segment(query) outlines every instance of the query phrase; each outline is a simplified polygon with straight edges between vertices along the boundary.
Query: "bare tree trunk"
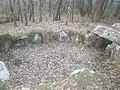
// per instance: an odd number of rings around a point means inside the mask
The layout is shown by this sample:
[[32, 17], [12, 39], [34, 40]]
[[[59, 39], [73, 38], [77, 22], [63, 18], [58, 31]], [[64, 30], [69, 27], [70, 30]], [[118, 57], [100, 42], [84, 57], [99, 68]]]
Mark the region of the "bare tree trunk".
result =
[[19, 12], [21, 20], [22, 23], [23, 21], [23, 17], [21, 9], [20, 2], [21, 1], [17, 0], [18, 8], [19, 8]]
[[69, 20], [70, 14], [70, 5], [67, 5], [68, 10], [67, 13], [67, 17], [65, 25], [67, 25]]
[[101, 21], [102, 18], [107, 4], [108, 0], [97, 0], [96, 3], [96, 5], [95, 12], [94, 12], [92, 20], [96, 22], [97, 22]]
[[39, 8], [40, 14], [39, 21], [42, 22], [42, 0], [39, 0], [39, 5], [40, 3]]
[[84, 7], [84, 1], [82, 0], [76, 0], [76, 4], [81, 16], [83, 16], [81, 17], [85, 16]]
[[14, 11], [13, 9], [11, 0], [9, 0], [9, 3], [11, 12], [11, 16], [15, 26], [17, 26], [17, 23], [15, 18]]
[[29, 20], [30, 22], [32, 18], [32, 14], [31, 11], [32, 13], [31, 9], [31, 5], [29, 4], [31, 4], [29, 0], [28, 11], [29, 9]]
[[25, 0], [23, 0], [24, 10], [24, 14], [25, 22], [25, 26], [28, 26], [28, 22], [27, 13], [26, 4]]
[[71, 8], [70, 17], [70, 22], [73, 22], [74, 14], [74, 0], [72, 0], [70, 4], [71, 4]]
[[120, 23], [120, 0], [119, 2], [116, 9], [115, 13], [116, 17], [116, 19], [118, 19]]
[[91, 16], [92, 12], [93, 0], [88, 0], [89, 6], [88, 10], [87, 11], [88, 17]]
[[4, 9], [3, 0], [0, 0], [0, 6], [2, 7], [0, 7], [2, 10], [2, 14], [5, 14]]
[[52, 7], [52, 2], [53, 1], [49, 0], [49, 17], [51, 17]]
[[55, 16], [53, 20], [60, 20], [61, 19], [60, 14], [61, 16], [60, 11], [60, 9], [62, 4], [62, 0], [57, 0], [58, 6], [57, 5], [57, 10], [55, 14]]
[[30, 14], [32, 17], [32, 22], [35, 22], [34, 11], [34, 4], [33, 0], [30, 0]]

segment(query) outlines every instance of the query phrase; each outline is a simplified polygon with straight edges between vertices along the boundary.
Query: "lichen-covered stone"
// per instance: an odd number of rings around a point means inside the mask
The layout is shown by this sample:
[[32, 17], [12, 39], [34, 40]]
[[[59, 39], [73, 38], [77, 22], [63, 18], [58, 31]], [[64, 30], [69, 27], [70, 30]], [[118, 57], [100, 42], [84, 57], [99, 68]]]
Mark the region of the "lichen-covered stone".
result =
[[111, 28], [105, 26], [101, 26], [99, 25], [92, 31], [95, 35], [96, 34], [99, 36], [109, 40], [115, 43], [120, 44], [120, 31], [115, 30]]
[[111, 26], [116, 29], [120, 29], [120, 23], [115, 23]]
[[86, 34], [85, 37], [84, 44], [89, 47], [94, 47], [97, 39], [97, 36], [95, 34], [89, 33], [90, 34]]

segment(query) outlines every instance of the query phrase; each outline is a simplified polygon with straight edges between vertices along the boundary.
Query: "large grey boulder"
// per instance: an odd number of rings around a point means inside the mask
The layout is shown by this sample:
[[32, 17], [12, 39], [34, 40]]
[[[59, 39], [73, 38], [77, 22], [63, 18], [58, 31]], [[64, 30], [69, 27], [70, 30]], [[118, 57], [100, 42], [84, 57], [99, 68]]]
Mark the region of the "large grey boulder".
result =
[[4, 63], [1, 61], [0, 62], [0, 81], [4, 81], [2, 82], [9, 80], [9, 76], [10, 76], [9, 72], [6, 67]]
[[111, 28], [105, 26], [101, 26], [99, 25], [91, 32], [95, 34], [96, 34], [101, 37], [109, 40], [115, 43], [120, 44], [120, 32]]

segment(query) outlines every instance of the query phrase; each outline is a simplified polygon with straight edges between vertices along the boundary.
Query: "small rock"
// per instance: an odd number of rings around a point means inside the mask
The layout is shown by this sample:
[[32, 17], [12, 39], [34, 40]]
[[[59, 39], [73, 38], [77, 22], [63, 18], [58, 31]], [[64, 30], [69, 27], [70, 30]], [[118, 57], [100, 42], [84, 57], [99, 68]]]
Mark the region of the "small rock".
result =
[[61, 32], [60, 33], [59, 41], [64, 43], [70, 41], [70, 39], [68, 35], [63, 31]]
[[14, 64], [18, 66], [22, 64], [22, 60], [20, 59], [15, 59], [15, 63]]
[[42, 42], [42, 38], [36, 33], [34, 37], [35, 43], [41, 43]]
[[24, 35], [19, 38], [17, 40], [16, 46], [18, 46], [25, 45], [28, 41], [28, 36]]
[[88, 70], [90, 74], [94, 74], [95, 72], [87, 68], [83, 68], [81, 69], [77, 69], [73, 71], [70, 75], [70, 76], [74, 76], [78, 74], [82, 73], [87, 70], [87, 72]]
[[72, 43], [79, 43], [80, 39], [79, 40], [79, 35], [75, 35], [71, 36], [71, 39]]

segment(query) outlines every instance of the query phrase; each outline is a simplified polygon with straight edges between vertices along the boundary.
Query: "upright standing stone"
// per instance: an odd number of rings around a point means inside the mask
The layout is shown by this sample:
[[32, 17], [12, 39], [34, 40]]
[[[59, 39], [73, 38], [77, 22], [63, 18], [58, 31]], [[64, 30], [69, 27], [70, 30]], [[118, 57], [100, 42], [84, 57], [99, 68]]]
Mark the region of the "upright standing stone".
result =
[[90, 47], [94, 47], [97, 39], [97, 36], [94, 34], [90, 33], [86, 35], [85, 34], [85, 38], [84, 42], [86, 46]]
[[34, 36], [34, 39], [35, 43], [42, 43], [42, 37], [38, 36], [40, 35], [36, 33]]
[[65, 42], [69, 42], [70, 40], [69, 36], [63, 31], [61, 31], [60, 34], [59, 41], [65, 43]]

